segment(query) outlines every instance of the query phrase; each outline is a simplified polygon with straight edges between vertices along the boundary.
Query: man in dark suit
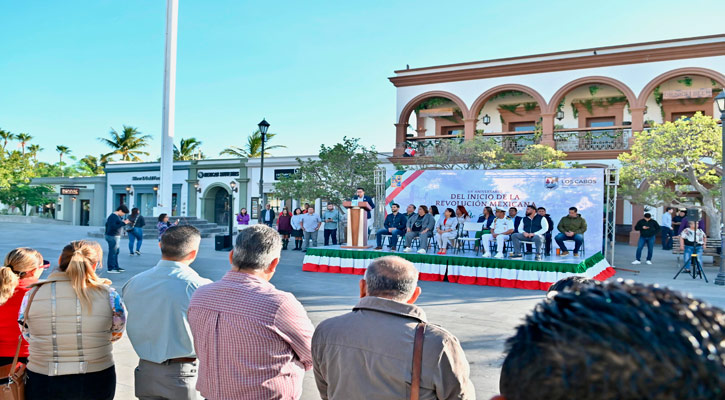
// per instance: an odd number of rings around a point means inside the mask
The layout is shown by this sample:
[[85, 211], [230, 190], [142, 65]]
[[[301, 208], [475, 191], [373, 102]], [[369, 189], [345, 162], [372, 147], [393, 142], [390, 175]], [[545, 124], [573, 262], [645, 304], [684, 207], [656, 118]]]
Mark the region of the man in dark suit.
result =
[[517, 215], [518, 212], [516, 207], [510, 207], [508, 217], [513, 220], [514, 226], [514, 233], [518, 233], [518, 227], [521, 221], [522, 217]]
[[[365, 195], [365, 192], [363, 188], [359, 187], [358, 187], [356, 191], [356, 196], [351, 199], [353, 201], [361, 201], [367, 202], [371, 209], [374, 209], [375, 207], [373, 200], [370, 196]], [[371, 211], [367, 211], [367, 219], [370, 219], [372, 215]]]
[[275, 218], [275, 214], [274, 210], [271, 209], [271, 205], [267, 203], [264, 210], [262, 210], [259, 221], [261, 223], [263, 223], [270, 227], [272, 227], [274, 223]]

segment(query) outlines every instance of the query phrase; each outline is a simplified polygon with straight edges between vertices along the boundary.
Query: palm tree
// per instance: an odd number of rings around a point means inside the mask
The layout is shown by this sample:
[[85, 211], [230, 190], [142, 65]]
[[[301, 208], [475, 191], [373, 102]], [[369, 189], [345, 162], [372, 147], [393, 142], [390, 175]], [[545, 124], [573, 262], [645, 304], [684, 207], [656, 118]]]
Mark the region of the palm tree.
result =
[[28, 146], [28, 150], [30, 154], [33, 158], [36, 163], [37, 163], [37, 155], [40, 151], [44, 150], [41, 146], [36, 144], [31, 144], [33, 145]]
[[8, 141], [15, 139], [15, 135], [9, 131], [7, 131], [0, 129], [0, 139], [3, 139], [3, 143], [2, 148], [3, 152], [5, 150], [8, 143]]
[[116, 155], [120, 155], [122, 161], [142, 161], [138, 155], [148, 155], [150, 153], [140, 150], [148, 145], [148, 140], [151, 139], [151, 135], [144, 135], [135, 128], [123, 125], [122, 135], [112, 128], [109, 133], [112, 139], [100, 138], [98, 139], [113, 149], [107, 156]]
[[22, 149], [22, 153], [24, 156], [25, 152], [25, 148], [27, 143], [33, 138], [30, 134], [24, 133], [19, 133], [21, 134], [17, 134], [15, 138], [20, 142]]
[[[262, 138], [260, 130], [257, 130], [247, 137], [247, 142], [244, 148], [235, 146], [231, 146], [223, 150], [219, 155], [229, 155], [242, 158], [256, 158], [261, 157]], [[267, 151], [279, 148], [287, 148], [283, 145], [268, 145], [269, 141], [277, 134], [271, 133], [266, 133], [265, 156], [269, 156], [271, 154]]]
[[63, 174], [63, 164], [62, 159], [64, 154], [69, 154], [72, 152], [71, 151], [67, 146], [59, 145], [57, 147], [56, 145], [56, 150], [59, 154], [59, 166], [61, 170], [61, 176], [65, 176]]
[[179, 148], [175, 144], [173, 150], [174, 156], [174, 160], [178, 161], [181, 160], [186, 160], [201, 159], [205, 158], [205, 157], [199, 148], [201, 146], [202, 142], [192, 137], [188, 139], [181, 139]]
[[92, 155], [87, 155], [79, 161], [83, 167], [85, 167], [87, 170], [96, 175], [100, 175], [104, 174], [104, 168], [108, 161], [107, 157], [103, 155], [96, 157]]

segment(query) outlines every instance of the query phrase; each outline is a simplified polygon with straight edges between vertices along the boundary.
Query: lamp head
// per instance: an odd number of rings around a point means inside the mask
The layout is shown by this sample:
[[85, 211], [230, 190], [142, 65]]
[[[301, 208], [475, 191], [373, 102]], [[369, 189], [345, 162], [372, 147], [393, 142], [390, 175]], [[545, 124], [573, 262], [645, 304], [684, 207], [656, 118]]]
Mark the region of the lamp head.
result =
[[564, 117], [564, 112], [561, 110], [559, 110], [556, 114], [556, 116], [557, 120], [561, 121]]
[[266, 120], [267, 119], [263, 119], [258, 125], [260, 132], [264, 135], [266, 134], [270, 125]]
[[725, 113], [725, 90], [722, 90], [719, 95], [714, 98], [715, 102], [721, 114]]
[[484, 125], [488, 125], [491, 121], [491, 119], [489, 115], [487, 113], [483, 118], [482, 120], [484, 124]]

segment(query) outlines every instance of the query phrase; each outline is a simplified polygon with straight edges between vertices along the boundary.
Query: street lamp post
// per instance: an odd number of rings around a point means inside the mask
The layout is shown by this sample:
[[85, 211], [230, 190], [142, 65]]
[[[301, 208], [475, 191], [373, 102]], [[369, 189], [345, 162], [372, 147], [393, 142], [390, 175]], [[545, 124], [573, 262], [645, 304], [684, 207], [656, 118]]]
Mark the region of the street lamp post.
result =
[[[725, 285], [725, 173], [723, 173], [721, 177], [721, 202], [720, 206], [721, 218], [721, 243], [720, 268], [717, 276], [715, 280], [715, 284], [720, 285]], [[715, 102], [721, 114], [720, 116], [722, 133], [722, 142], [723, 150], [722, 154], [721, 167], [725, 168], [725, 89], [715, 98]]]
[[261, 153], [260, 170], [259, 191], [259, 195], [261, 200], [260, 209], [260, 214], [261, 216], [261, 211], [266, 205], [266, 195], [264, 194], [263, 183], [264, 160], [265, 146], [266, 136], [268, 129], [270, 125], [264, 118], [258, 125], [261, 136]]
[[233, 225], [234, 197], [234, 193], [238, 191], [237, 183], [231, 180], [230, 185], [231, 190], [229, 194], [228, 205], [228, 220], [229, 240], [230, 246], [233, 242]]

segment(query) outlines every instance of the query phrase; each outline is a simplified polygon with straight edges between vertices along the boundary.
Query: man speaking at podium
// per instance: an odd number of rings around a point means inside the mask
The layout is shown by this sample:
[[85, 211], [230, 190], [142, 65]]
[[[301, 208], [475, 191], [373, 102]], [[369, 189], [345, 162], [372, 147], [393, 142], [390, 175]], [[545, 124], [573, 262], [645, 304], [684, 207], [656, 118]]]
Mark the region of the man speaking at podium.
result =
[[[362, 202], [367, 202], [371, 209], [375, 209], [375, 205], [372, 198], [366, 195], [364, 189], [359, 186], [356, 191], [356, 197], [350, 198], [354, 205], [355, 201]], [[372, 216], [371, 211], [367, 211], [367, 219], [370, 220]], [[368, 226], [371, 226], [372, 222], [371, 220]]]

